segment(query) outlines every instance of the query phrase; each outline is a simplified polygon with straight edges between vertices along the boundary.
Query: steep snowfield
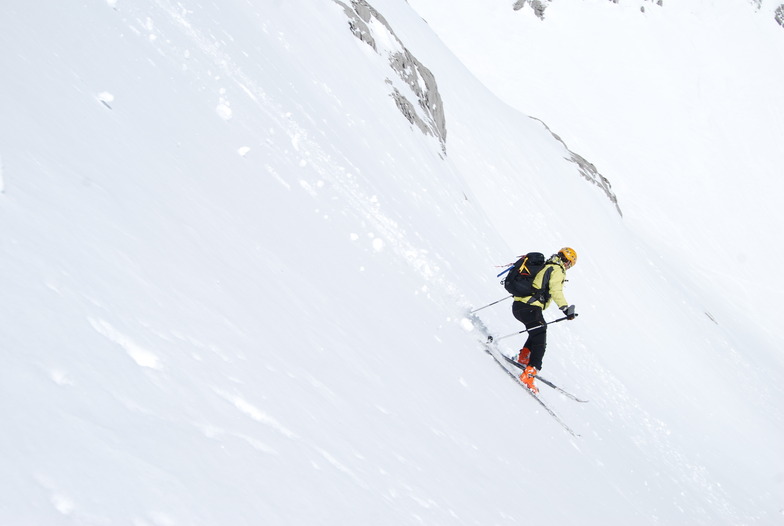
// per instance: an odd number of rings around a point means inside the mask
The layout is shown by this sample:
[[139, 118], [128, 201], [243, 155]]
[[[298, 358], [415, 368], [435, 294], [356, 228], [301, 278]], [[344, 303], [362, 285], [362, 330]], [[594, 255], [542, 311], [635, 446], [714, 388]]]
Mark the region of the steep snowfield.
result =
[[774, 2], [765, 2], [757, 11], [750, 2], [727, 0], [685, 0], [658, 6], [649, 1], [561, 0], [549, 4], [542, 22], [529, 6], [515, 12], [510, 3], [498, 1], [486, 5], [468, 0], [455, 0], [447, 11], [434, 0], [411, 0], [412, 5], [465, 64], [501, 99], [523, 112], [540, 118], [576, 152], [588, 158], [612, 183], [624, 212], [625, 223], [648, 239], [665, 258], [682, 260], [688, 254], [689, 280], [709, 294], [722, 282], [720, 303], [733, 296], [743, 312], [759, 304], [752, 317], [763, 320], [761, 327], [774, 326], [783, 312], [775, 300], [784, 297], [784, 286], [777, 280], [768, 280], [762, 291], [755, 280], [735, 279], [733, 274], [744, 268], [782, 261], [784, 248], [777, 238], [784, 218], [779, 202], [784, 192], [780, 154], [784, 125], [784, 30], [773, 21]]
[[[735, 317], [737, 305], [693, 281], [690, 268], [667, 266], [658, 232], [645, 228], [642, 211], [660, 202], [628, 182], [621, 183], [623, 219], [603, 193], [580, 176], [566, 149], [541, 124], [497, 99], [465, 69], [414, 10], [423, 2], [374, 1], [397, 39], [435, 76], [446, 114], [446, 147], [405, 120], [390, 93], [403, 87], [384, 54], [398, 44], [376, 18], [368, 26], [379, 43], [376, 51], [351, 33], [345, 7], [337, 2], [188, 2], [111, 0], [80, 5], [20, 3], [0, 6], [0, 189], [0, 353], [1, 525], [434, 524], [724, 524], [781, 522], [782, 497], [781, 333]], [[591, 402], [583, 405], [543, 390], [542, 396], [582, 437], [571, 438], [484, 354], [464, 313], [505, 295], [494, 275], [524, 249], [555, 250], [566, 243], [577, 248], [581, 260], [571, 273], [566, 296], [578, 306], [579, 319], [552, 327], [544, 374]], [[496, 335], [520, 330], [505, 301], [478, 314]], [[575, 151], [598, 163], [565, 124], [531, 108]], [[689, 208], [689, 221], [713, 211], [698, 202]], [[518, 336], [500, 343], [510, 355], [523, 341]], [[760, 244], [774, 227], [748, 237]], [[722, 239], [707, 229], [705, 243]]]

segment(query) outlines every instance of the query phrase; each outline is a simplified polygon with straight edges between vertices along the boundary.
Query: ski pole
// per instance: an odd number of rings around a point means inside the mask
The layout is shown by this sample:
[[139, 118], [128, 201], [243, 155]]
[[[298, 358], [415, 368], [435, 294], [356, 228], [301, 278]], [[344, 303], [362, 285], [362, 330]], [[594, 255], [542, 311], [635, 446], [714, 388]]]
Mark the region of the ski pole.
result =
[[[492, 342], [493, 341], [499, 341], [506, 338], [531, 331], [537, 329], [542, 328], [546, 326], [551, 324], [560, 322], [569, 319], [569, 316], [565, 316], [549, 322], [546, 322], [545, 324], [530, 328], [531, 329], [526, 329], [513, 333], [495, 339], [491, 336], [488, 336], [488, 341]], [[578, 316], [578, 314], [574, 314], [574, 317]]]
[[501, 299], [484, 306], [473, 310], [468, 313], [472, 314], [475, 313], [483, 309], [491, 306], [501, 302], [512, 297], [512, 294]]

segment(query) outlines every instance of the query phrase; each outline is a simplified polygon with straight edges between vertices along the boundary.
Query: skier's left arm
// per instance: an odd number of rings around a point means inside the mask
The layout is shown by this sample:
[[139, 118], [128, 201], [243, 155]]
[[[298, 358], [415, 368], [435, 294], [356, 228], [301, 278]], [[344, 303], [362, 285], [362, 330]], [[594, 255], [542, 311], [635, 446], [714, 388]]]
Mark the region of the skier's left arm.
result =
[[565, 279], [565, 271], [559, 266], [554, 264], [549, 284], [550, 288], [549, 292], [551, 298], [561, 310], [566, 309], [569, 305], [566, 299], [563, 291], [563, 287]]

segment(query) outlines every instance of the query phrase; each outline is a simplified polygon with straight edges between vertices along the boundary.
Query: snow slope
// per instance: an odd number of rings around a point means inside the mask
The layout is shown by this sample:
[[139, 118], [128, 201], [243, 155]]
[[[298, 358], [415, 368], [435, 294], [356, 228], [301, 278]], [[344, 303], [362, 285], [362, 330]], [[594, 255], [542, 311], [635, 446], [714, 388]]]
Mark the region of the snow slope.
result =
[[[420, 17], [421, 2], [382, 0], [371, 4], [384, 19], [367, 18], [376, 50], [352, 34], [347, 8], [368, 16], [360, 4], [290, 0], [286, 2], [115, 0], [80, 5], [19, 3], [0, 6], [0, 160], [0, 322], [1, 473], [0, 525], [101, 524], [516, 524], [526, 521], [562, 524], [777, 524], [782, 518], [781, 332], [734, 319], [737, 306], [692, 280], [689, 268], [662, 269], [661, 237], [638, 217], [657, 200], [641, 191], [619, 190], [623, 219], [603, 193], [580, 176], [565, 147], [540, 123], [513, 109], [477, 81]], [[583, 437], [571, 438], [484, 354], [465, 311], [504, 296], [495, 269], [529, 248], [553, 251], [567, 243], [581, 254], [566, 291], [581, 317], [551, 329], [544, 374], [592, 402], [580, 405], [547, 391], [541, 394]], [[446, 147], [403, 117], [391, 93], [411, 95], [385, 55], [402, 45], [433, 73], [444, 106]], [[497, 335], [519, 330], [506, 302], [480, 312], [481, 320]], [[544, 120], [574, 151], [589, 157], [562, 125]], [[523, 340], [509, 337], [501, 345], [510, 355]], [[690, 220], [712, 210], [695, 203]]]
[[709, 295], [719, 281], [724, 294], [747, 308], [759, 304], [765, 307], [753, 313], [763, 327], [774, 326], [782, 313], [776, 300], [784, 296], [784, 286], [771, 279], [762, 292], [756, 284], [732, 278], [737, 269], [784, 258], [784, 249], [777, 239], [784, 220], [779, 201], [784, 192], [780, 154], [784, 125], [784, 31], [773, 19], [774, 3], [767, 1], [757, 10], [751, 2], [683, 0], [658, 6], [649, 1], [561, 0], [549, 4], [542, 22], [529, 6], [515, 11], [509, 2], [478, 3], [465, 0], [452, 1], [449, 11], [433, 0], [412, 0], [411, 4], [465, 64], [500, 98], [519, 110], [544, 120], [571, 148], [593, 162], [618, 193], [626, 223], [652, 243], [664, 257], [683, 259], [684, 250], [693, 257], [685, 265], [694, 267], [687, 277]]

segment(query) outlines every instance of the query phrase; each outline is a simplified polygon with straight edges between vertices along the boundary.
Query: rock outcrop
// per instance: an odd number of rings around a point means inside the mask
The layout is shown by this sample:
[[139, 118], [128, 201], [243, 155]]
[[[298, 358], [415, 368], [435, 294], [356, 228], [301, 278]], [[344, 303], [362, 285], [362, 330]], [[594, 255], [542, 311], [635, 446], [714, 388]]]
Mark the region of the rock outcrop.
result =
[[394, 30], [382, 15], [365, 0], [352, 0], [348, 3], [340, 0], [333, 0], [342, 7], [348, 18], [348, 25], [353, 34], [377, 53], [387, 58], [394, 78], [384, 79], [391, 88], [390, 95], [405, 118], [423, 133], [438, 138], [442, 151], [446, 154], [446, 142], [447, 132], [443, 104], [435, 78], [431, 71], [412, 55], [395, 34]]

